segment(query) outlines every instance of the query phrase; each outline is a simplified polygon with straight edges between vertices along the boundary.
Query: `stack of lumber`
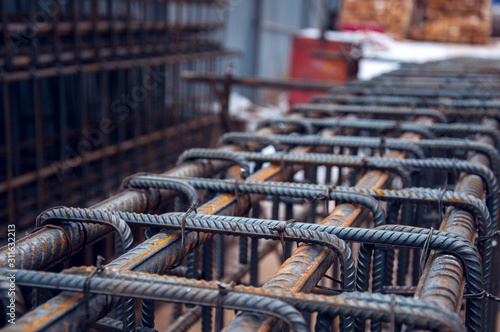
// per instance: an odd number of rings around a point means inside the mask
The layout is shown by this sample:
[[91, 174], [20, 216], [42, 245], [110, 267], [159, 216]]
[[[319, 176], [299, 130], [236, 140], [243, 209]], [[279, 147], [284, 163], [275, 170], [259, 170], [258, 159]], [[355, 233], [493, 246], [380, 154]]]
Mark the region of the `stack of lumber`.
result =
[[416, 0], [412, 24], [409, 33], [409, 37], [413, 39], [429, 41], [484, 44], [488, 42], [491, 34], [491, 5], [489, 0], [469, 0], [465, 1], [455, 0], [443, 0], [439, 1], [423, 0]]
[[364, 29], [382, 31], [399, 39], [407, 37], [412, 39], [428, 41], [483, 44], [489, 41], [491, 34], [491, 0], [362, 0], [344, 0], [340, 18], [340, 27], [344, 30], [353, 30]]
[[366, 29], [383, 31], [397, 38], [404, 38], [407, 32], [411, 19], [412, 10], [413, 4], [413, 0], [344, 0], [340, 20], [340, 24], [341, 28], [349, 30], [354, 29]]

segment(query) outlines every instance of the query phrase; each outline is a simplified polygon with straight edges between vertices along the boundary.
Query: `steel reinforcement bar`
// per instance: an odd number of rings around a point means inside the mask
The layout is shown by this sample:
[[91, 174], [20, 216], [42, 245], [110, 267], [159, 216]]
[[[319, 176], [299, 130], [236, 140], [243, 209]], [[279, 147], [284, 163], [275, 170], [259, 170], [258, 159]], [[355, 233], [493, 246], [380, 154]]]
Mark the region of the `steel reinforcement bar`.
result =
[[[497, 307], [488, 301], [497, 297], [499, 290], [498, 260], [496, 242], [499, 213], [500, 144], [498, 103], [488, 89], [497, 85], [500, 67], [495, 61], [458, 59], [419, 65], [409, 65], [392, 74], [386, 74], [367, 83], [352, 82], [306, 104], [294, 105], [289, 116], [264, 121], [255, 133], [230, 132], [221, 136], [218, 149], [188, 149], [180, 156], [177, 166], [162, 174], [140, 173], [125, 178], [120, 193], [89, 208], [55, 207], [41, 212], [35, 223], [36, 230], [16, 242], [15, 256], [8, 246], [0, 249], [2, 289], [7, 289], [12, 273], [16, 281], [16, 325], [4, 322], [3, 331], [83, 331], [91, 327], [104, 330], [148, 331], [165, 329], [187, 331], [201, 318], [201, 331], [272, 331], [286, 325], [293, 331], [365, 330], [368, 320], [372, 331], [413, 329], [448, 331], [488, 331], [496, 329]], [[173, 29], [164, 25], [120, 27], [118, 23], [89, 30], [84, 21], [78, 23], [84, 33], [98, 35], [109, 31], [132, 42], [137, 31]], [[270, 82], [188, 73], [184, 78], [194, 82], [269, 86]], [[113, 252], [109, 262], [80, 268], [69, 259], [88, 247], [99, 253]], [[44, 34], [72, 34], [61, 25], [36, 27]], [[280, 253], [282, 262], [272, 268], [262, 258], [272, 252]], [[452, 85], [441, 93], [418, 86], [427, 83]], [[103, 249], [111, 234], [115, 237], [115, 249]], [[7, 314], [10, 297], [1, 296], [1, 301]], [[27, 311], [20, 305], [32, 300], [35, 307]], [[17, 67], [22, 59], [17, 55], [10, 58]], [[191, 205], [188, 212], [179, 207], [181, 202]], [[286, 87], [295, 85], [280, 81], [272, 84]], [[227, 317], [230, 308], [239, 311], [234, 317]], [[485, 78], [488, 72], [494, 72], [492, 83]], [[467, 90], [479, 84], [480, 93]], [[267, 146], [273, 146], [277, 152], [269, 154]], [[3, 28], [16, 29], [15, 22]], [[140, 311], [135, 300], [142, 299]], [[135, 317], [142, 310], [140, 323]]]

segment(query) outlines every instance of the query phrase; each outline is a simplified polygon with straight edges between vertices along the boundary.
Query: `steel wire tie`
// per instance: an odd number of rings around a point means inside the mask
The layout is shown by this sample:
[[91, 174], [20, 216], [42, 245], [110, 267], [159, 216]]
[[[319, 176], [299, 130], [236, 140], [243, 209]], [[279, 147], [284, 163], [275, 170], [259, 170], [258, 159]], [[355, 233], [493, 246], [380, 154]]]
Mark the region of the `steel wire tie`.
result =
[[185, 236], [186, 231], [185, 226], [186, 219], [188, 214], [193, 212], [197, 215], [197, 205], [194, 201], [188, 209], [184, 214], [181, 220], [181, 245], [183, 252], [182, 250], [180, 258], [178, 264], [172, 266], [171, 268], [175, 268], [181, 265], [185, 255], [184, 249], [185, 247]]
[[[139, 188], [133, 187], [129, 185], [130, 180], [138, 176], [146, 176], [150, 173], [144, 172], [139, 172], [130, 175], [124, 178], [119, 188], [119, 192], [128, 192], [126, 191], [133, 192], [139, 192], [143, 193], [147, 198], [150, 194], [149, 190], [154, 189], [152, 188], [145, 189], [143, 188]], [[145, 211], [153, 211], [157, 210], [160, 204], [160, 199], [155, 200], [157, 201], [155, 207], [151, 210], [150, 203], [150, 199], [146, 199], [146, 204]], [[160, 197], [160, 189], [156, 187], [157, 196]]]
[[430, 243], [433, 235], [434, 229], [435, 228], [431, 227], [427, 237], [424, 243], [424, 244], [420, 257], [420, 274], [422, 275], [423, 272], [428, 259]]
[[[99, 255], [97, 257], [96, 265], [95, 269], [91, 271], [91, 272], [85, 280], [83, 287], [83, 297], [85, 305], [85, 326], [89, 325], [90, 318], [89, 305], [89, 294], [90, 284], [91, 278], [95, 275], [104, 271], [106, 267], [102, 264], [105, 262], [105, 258]], [[125, 328], [126, 324], [125, 317], [124, 318], [123, 325]]]
[[486, 240], [500, 236], [500, 230], [496, 230], [496, 231], [488, 235], [483, 236], [479, 237], [478, 236], [475, 240], [476, 244], [477, 242], [481, 242]]
[[280, 236], [280, 240], [282, 247], [282, 262], [284, 263], [286, 260], [285, 243], [284, 236], [284, 232], [286, 228], [287, 225], [296, 222], [296, 220], [294, 219], [290, 219], [286, 221], [285, 222], [285, 223], [279, 226], [271, 227], [268, 228], [271, 229], [269, 230], [278, 232]]
[[222, 330], [223, 323], [222, 319], [223, 319], [222, 313], [223, 307], [222, 308], [223, 297], [229, 293], [233, 289], [235, 282], [233, 279], [229, 284], [226, 284], [219, 281], [215, 281], [215, 283], [218, 287], [219, 292], [218, 295], [216, 304], [215, 321], [216, 319], [215, 331], [218, 332]]
[[497, 302], [495, 303], [500, 304], [500, 297], [499, 297], [487, 292], [486, 290], [482, 290], [480, 293], [474, 294], [464, 294], [463, 296], [464, 298], [481, 299], [485, 298]]

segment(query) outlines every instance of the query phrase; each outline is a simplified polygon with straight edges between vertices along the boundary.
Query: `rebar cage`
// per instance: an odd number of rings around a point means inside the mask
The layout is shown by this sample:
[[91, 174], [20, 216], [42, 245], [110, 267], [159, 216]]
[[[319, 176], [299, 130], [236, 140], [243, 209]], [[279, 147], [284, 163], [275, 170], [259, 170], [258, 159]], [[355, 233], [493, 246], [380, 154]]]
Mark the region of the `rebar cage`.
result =
[[[364, 82], [351, 82], [291, 108], [286, 116], [262, 122], [255, 132], [228, 132], [212, 142], [213, 128], [219, 125], [212, 89], [221, 83], [248, 82], [255, 87], [257, 80], [232, 79], [231, 75], [217, 77], [233, 53], [224, 50], [219, 41], [224, 9], [215, 1], [93, 1], [44, 3], [0, 1], [3, 40], [1, 81], [3, 166], [0, 186], [5, 235], [8, 245], [0, 249], [0, 289], [5, 331], [86, 330], [125, 331], [214, 331], [274, 331], [389, 330], [490, 331], [496, 328], [499, 277], [497, 255], [500, 158], [499, 109], [500, 63], [495, 60], [460, 58], [423, 64], [404, 64], [400, 69]], [[189, 82], [182, 82], [183, 69], [201, 74], [188, 76]], [[300, 84], [274, 81], [279, 84], [300, 88]], [[218, 91], [216, 96], [227, 104], [228, 98]], [[35, 229], [24, 236], [26, 227]]]
[[[0, 164], [0, 219], [17, 225], [19, 230], [31, 229], [33, 219], [39, 211], [55, 204], [86, 206], [110, 196], [116, 190], [124, 177], [138, 171], [160, 171], [173, 164], [178, 154], [190, 146], [207, 144], [215, 124], [213, 95], [209, 87], [183, 83], [180, 79], [181, 70], [192, 70], [206, 72], [220, 71], [236, 53], [225, 50], [221, 42], [221, 32], [224, 27], [223, 8], [214, 1], [160, 1], [108, 0], [70, 1], [64, 0], [22, 1], [0, 1], [2, 38], [0, 46], [1, 125], [4, 131], [0, 139], [1, 158], [7, 162]], [[7, 235], [2, 227], [2, 240]]]

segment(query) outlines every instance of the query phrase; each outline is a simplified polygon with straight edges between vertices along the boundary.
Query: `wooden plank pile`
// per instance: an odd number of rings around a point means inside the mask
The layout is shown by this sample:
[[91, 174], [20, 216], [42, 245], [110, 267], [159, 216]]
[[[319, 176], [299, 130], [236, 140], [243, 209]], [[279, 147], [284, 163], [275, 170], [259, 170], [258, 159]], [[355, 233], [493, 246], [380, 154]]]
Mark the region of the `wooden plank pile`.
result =
[[379, 31], [383, 31], [397, 38], [405, 38], [411, 18], [413, 4], [413, 0], [344, 0], [340, 20], [340, 26], [344, 29], [350, 30], [353, 29], [366, 29]]
[[366, 29], [383, 31], [399, 39], [407, 37], [412, 39], [429, 41], [463, 43], [488, 43], [491, 33], [491, 0], [442, 0], [438, 1], [428, 0], [344, 0], [340, 18], [340, 27], [345, 30], [358, 29]]
[[444, 0], [440, 1], [420, 0], [416, 0], [415, 9], [412, 24], [409, 30], [409, 37], [413, 39], [430, 41], [483, 44], [487, 43], [491, 34], [491, 5], [489, 0], [469, 0], [465, 1], [457, 0]]

